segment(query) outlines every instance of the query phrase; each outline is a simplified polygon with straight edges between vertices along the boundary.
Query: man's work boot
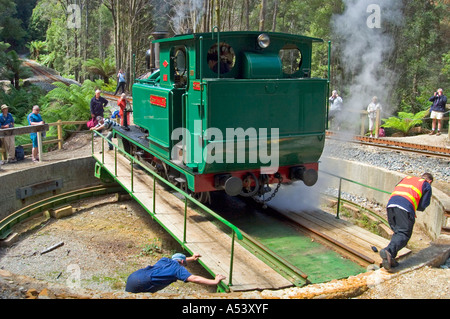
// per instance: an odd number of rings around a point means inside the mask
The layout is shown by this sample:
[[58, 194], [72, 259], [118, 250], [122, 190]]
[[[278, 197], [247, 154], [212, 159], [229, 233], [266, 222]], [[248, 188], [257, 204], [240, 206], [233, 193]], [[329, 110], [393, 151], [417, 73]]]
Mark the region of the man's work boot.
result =
[[392, 263], [392, 259], [393, 259], [389, 252], [385, 249], [381, 249], [383, 250], [380, 250], [380, 256], [382, 259], [382, 265], [385, 269], [389, 271], [391, 269]]

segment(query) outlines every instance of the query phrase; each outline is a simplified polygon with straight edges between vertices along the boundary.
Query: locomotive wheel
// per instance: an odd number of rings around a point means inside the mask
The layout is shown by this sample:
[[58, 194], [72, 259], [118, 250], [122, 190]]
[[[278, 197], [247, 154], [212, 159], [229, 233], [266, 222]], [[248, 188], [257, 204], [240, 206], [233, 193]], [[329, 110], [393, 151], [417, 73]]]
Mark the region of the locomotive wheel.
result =
[[188, 187], [186, 182], [182, 183], [181, 182], [180, 189], [181, 189], [192, 197], [198, 201], [203, 204], [210, 204], [211, 202], [210, 192], [192, 192]]

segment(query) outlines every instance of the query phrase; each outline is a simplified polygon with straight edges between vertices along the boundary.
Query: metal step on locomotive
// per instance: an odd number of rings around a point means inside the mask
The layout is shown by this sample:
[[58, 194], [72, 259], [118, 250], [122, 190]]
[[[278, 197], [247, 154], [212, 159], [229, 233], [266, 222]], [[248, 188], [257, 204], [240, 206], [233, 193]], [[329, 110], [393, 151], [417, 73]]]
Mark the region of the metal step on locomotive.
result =
[[[157, 32], [147, 55], [148, 76], [136, 78], [132, 88], [134, 124], [128, 132], [117, 127], [114, 131], [121, 147], [198, 200], [204, 203], [210, 201], [210, 191], [224, 191], [231, 196], [253, 197], [264, 203], [272, 198], [281, 184], [301, 180], [308, 186], [314, 185], [318, 177], [318, 161], [323, 151], [327, 121], [327, 107], [328, 79], [311, 78], [312, 44], [323, 40], [304, 36], [280, 33], [242, 32], [221, 32], [215, 27], [214, 32], [180, 35], [168, 38], [164, 32]], [[269, 197], [263, 198], [271, 189], [270, 184], [276, 188]]]

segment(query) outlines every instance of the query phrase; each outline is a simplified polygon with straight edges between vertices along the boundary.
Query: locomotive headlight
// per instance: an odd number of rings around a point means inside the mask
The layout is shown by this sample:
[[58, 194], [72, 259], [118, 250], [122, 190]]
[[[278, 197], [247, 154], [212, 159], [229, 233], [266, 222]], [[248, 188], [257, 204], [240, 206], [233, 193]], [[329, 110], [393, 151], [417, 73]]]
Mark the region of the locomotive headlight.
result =
[[258, 36], [257, 41], [258, 45], [263, 49], [267, 48], [270, 44], [270, 39], [268, 35], [269, 34], [263, 33]]

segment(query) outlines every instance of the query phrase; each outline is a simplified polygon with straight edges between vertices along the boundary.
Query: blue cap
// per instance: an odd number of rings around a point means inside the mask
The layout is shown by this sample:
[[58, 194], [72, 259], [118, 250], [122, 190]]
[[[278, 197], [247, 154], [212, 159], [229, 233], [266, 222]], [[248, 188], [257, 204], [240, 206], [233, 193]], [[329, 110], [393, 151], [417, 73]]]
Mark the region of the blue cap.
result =
[[186, 264], [186, 257], [185, 255], [180, 253], [177, 253], [173, 255], [172, 258], [174, 260], [181, 260], [183, 264]]

